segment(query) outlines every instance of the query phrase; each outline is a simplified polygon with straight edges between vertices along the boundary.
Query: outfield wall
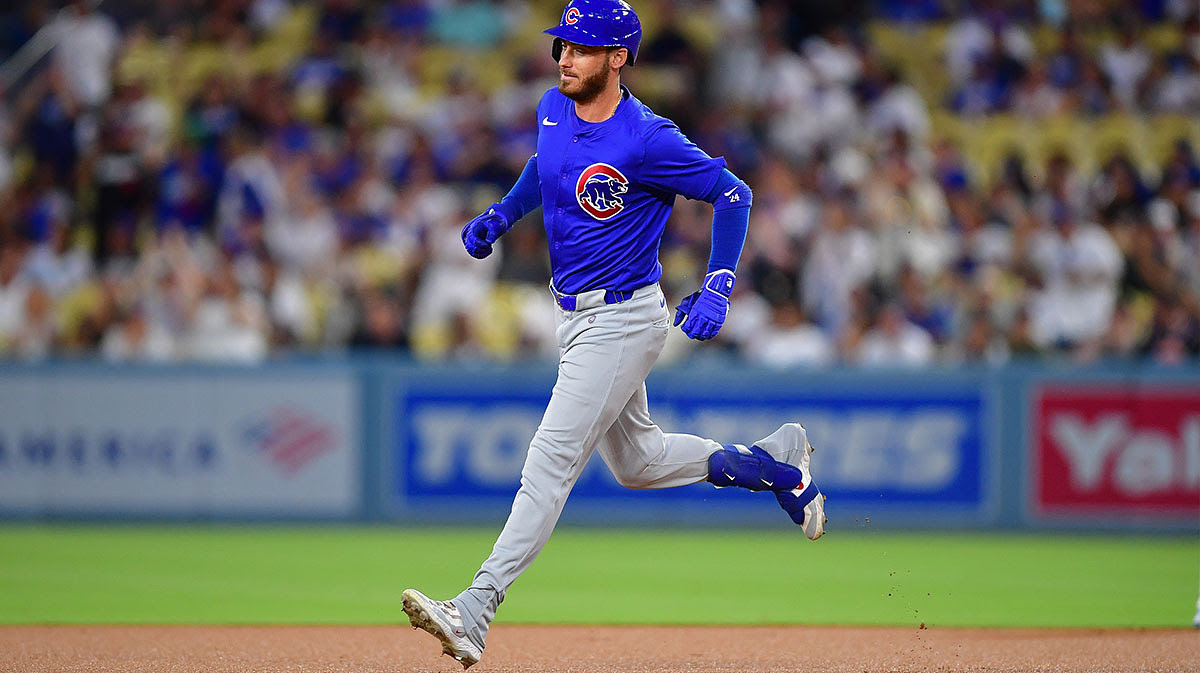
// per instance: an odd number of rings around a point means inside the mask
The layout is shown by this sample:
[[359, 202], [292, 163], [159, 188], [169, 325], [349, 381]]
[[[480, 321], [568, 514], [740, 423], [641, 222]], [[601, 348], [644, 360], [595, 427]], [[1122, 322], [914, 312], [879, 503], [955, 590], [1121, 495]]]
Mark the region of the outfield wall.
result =
[[[0, 517], [155, 518], [237, 520], [320, 519], [411, 523], [500, 523], [507, 514], [528, 442], [541, 417], [554, 377], [553, 367], [428, 367], [380, 358], [273, 364], [251, 368], [147, 367], [63, 364], [0, 367]], [[814, 472], [828, 497], [831, 527], [1114, 528], [1133, 530], [1200, 530], [1200, 369], [1047, 369], [1015, 365], [999, 369], [892, 371], [835, 370], [783, 372], [712, 366], [657, 370], [647, 382], [652, 414], [661, 427], [747, 444], [772, 432], [783, 420], [803, 421], [816, 448]], [[787, 525], [772, 497], [705, 485], [657, 491], [631, 491], [618, 486], [599, 458], [592, 459], [564, 511], [564, 521], [618, 525]]]

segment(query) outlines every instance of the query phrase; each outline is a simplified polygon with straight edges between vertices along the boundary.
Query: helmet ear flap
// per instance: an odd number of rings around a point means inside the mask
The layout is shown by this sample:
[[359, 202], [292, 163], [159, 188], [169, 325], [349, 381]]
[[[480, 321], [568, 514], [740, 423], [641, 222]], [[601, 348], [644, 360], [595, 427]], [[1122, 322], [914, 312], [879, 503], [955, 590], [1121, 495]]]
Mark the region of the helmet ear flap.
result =
[[552, 44], [552, 55], [553, 59], [557, 62], [560, 58], [563, 50], [564, 44], [562, 38], [555, 37]]

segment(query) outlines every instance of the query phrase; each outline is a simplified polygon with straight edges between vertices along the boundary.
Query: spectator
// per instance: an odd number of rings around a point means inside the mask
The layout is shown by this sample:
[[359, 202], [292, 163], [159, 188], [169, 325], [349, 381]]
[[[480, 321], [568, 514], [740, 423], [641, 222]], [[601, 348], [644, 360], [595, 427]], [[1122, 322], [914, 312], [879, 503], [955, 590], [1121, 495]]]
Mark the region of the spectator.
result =
[[422, 56], [419, 42], [415, 39], [404, 35], [399, 35], [379, 29], [370, 29], [362, 51], [363, 76], [367, 85], [380, 93], [390, 113], [399, 118], [412, 118], [418, 114], [420, 100], [417, 77]]
[[926, 331], [905, 319], [902, 307], [892, 304], [886, 306], [880, 311], [876, 326], [864, 335], [855, 355], [855, 362], [862, 365], [876, 367], [920, 367], [932, 364], [935, 353], [933, 340]]
[[801, 109], [811, 102], [817, 82], [816, 76], [806, 59], [788, 48], [776, 27], [764, 27], [762, 60], [757, 89], [761, 105], [770, 116]]
[[206, 151], [196, 143], [184, 139], [169, 157], [157, 177], [157, 201], [155, 205], [155, 222], [159, 230], [179, 228], [193, 235], [211, 231], [216, 210], [217, 191], [224, 176], [224, 166], [215, 152]]
[[1009, 346], [986, 312], [980, 311], [972, 314], [969, 318], [961, 348], [947, 359], [951, 362], [958, 362], [969, 364], [1001, 365], [1009, 360]]
[[1066, 111], [1066, 98], [1061, 90], [1051, 83], [1044, 67], [1040, 64], [1036, 64], [1030, 70], [1029, 74], [1018, 84], [1013, 96], [1013, 112], [1024, 117], [1037, 120], [1059, 115]]
[[897, 131], [902, 131], [906, 136], [915, 140], [922, 141], [929, 135], [930, 122], [925, 102], [912, 86], [902, 80], [898, 70], [890, 69], [884, 75], [882, 93], [866, 109], [866, 127], [878, 138], [885, 138]]
[[162, 165], [169, 149], [170, 139], [171, 114], [165, 102], [157, 96], [150, 95], [146, 82], [142, 79], [135, 79], [118, 86], [119, 98], [118, 114], [126, 118], [134, 149], [144, 168], [156, 168]]
[[53, 299], [62, 298], [89, 280], [93, 267], [86, 249], [74, 242], [65, 215], [60, 213], [49, 222], [45, 238], [33, 248], [26, 261], [26, 271], [32, 280]]
[[936, 343], [943, 344], [950, 338], [954, 307], [943, 298], [935, 297], [930, 281], [910, 267], [906, 267], [901, 273], [898, 290], [894, 302], [900, 306], [906, 319], [929, 333]]
[[877, 249], [874, 240], [855, 220], [855, 214], [845, 202], [839, 199], [831, 199], [824, 204], [823, 228], [817, 232], [804, 266], [801, 288], [802, 305], [816, 320], [829, 335], [840, 335], [851, 319], [853, 292], [871, 279], [875, 272], [877, 261]]
[[296, 270], [281, 268], [271, 257], [263, 256], [259, 261], [262, 283], [261, 292], [266, 302], [266, 310], [270, 323], [269, 343], [272, 350], [285, 352], [291, 349], [311, 347], [320, 343], [320, 324], [317, 303], [311, 297], [319, 293], [319, 284], [309, 282]]
[[271, 219], [266, 226], [266, 242], [269, 251], [285, 270], [315, 277], [327, 274], [334, 268], [339, 250], [338, 228], [332, 212], [328, 205], [310, 189], [310, 175], [299, 165], [293, 165], [286, 178], [287, 193], [297, 196], [285, 205], [279, 217]]
[[207, 150], [214, 151], [221, 146], [226, 136], [235, 126], [239, 119], [239, 111], [232, 98], [228, 83], [220, 75], [214, 75], [207, 78], [196, 97], [190, 103], [183, 119], [186, 135]]
[[1103, 169], [1092, 188], [1094, 193], [1092, 198], [1103, 221], [1109, 224], [1121, 221], [1138, 221], [1144, 217], [1145, 208], [1152, 195], [1130, 157], [1121, 151], [1106, 161]]
[[229, 260], [222, 260], [209, 278], [204, 293], [190, 308], [192, 314], [188, 330], [184, 335], [184, 347], [189, 358], [203, 361], [258, 362], [267, 356], [267, 319], [263, 298], [258, 293], [239, 287], [233, 267]]
[[903, 267], [910, 266], [926, 277], [936, 276], [958, 255], [957, 242], [947, 227], [949, 213], [944, 194], [934, 181], [919, 172], [907, 157], [896, 154], [881, 161], [864, 193], [866, 217], [875, 227], [877, 275], [888, 284], [895, 280]]
[[862, 74], [863, 66], [862, 60], [850, 39], [846, 29], [840, 26], [829, 26], [817, 36], [808, 37], [802, 45], [802, 53], [806, 56], [821, 80], [833, 86], [846, 87], [852, 86]]
[[1189, 357], [1195, 356], [1200, 348], [1200, 325], [1195, 316], [1189, 313], [1179, 302], [1169, 298], [1156, 305], [1152, 332], [1148, 340], [1147, 349], [1153, 361], [1165, 365], [1179, 365]]
[[94, 9], [90, 0], [72, 0], [69, 4], [61, 11], [51, 25], [56, 41], [55, 52], [55, 62], [62, 70], [73, 97], [85, 107], [95, 107], [104, 103], [111, 95], [111, 69], [120, 47], [120, 35], [114, 21], [106, 15]]
[[1112, 84], [1112, 91], [1118, 105], [1123, 109], [1132, 110], [1136, 109], [1143, 80], [1149, 72], [1152, 60], [1145, 46], [1139, 41], [1136, 26], [1132, 22], [1124, 21], [1117, 27], [1118, 37], [1117, 42], [1104, 45], [1100, 50], [1099, 63], [1106, 77]]
[[407, 350], [409, 346], [407, 337], [408, 331], [404, 321], [405, 312], [401, 309], [399, 299], [391, 290], [371, 289], [366, 292], [363, 298], [361, 308], [361, 322], [350, 343], [357, 348], [364, 348], [398, 350]]
[[742, 345], [751, 362], [773, 368], [785, 368], [798, 366], [817, 367], [829, 366], [835, 362], [836, 351], [830, 339], [818, 328], [807, 320], [801, 307], [793, 301], [783, 301], [771, 308], [771, 319], [769, 324], [758, 330]]
[[11, 245], [0, 246], [0, 354], [9, 354], [25, 320], [25, 310], [32, 287], [29, 277], [23, 271], [24, 253], [21, 246]]
[[1049, 215], [1049, 225], [1041, 229], [1035, 236], [1031, 252], [1041, 287], [1031, 298], [1032, 336], [1039, 347], [1071, 348], [1101, 337], [1111, 322], [1117, 296], [1117, 286], [1123, 262], [1121, 255], [1110, 235], [1098, 225], [1081, 222], [1072, 208], [1065, 204], [1056, 204]]
[[1059, 33], [1059, 43], [1057, 47], [1045, 60], [1045, 68], [1050, 82], [1060, 90], [1068, 91], [1078, 86], [1082, 81], [1084, 67], [1088, 60], [1087, 56], [1078, 41], [1078, 35], [1073, 24], [1067, 23], [1061, 29]]
[[70, 90], [62, 70], [51, 67], [44, 80], [31, 86], [25, 105], [33, 109], [24, 115], [28, 119], [24, 132], [37, 165], [51, 167], [55, 182], [65, 185], [72, 179], [79, 153], [76, 141], [76, 126], [80, 111], [77, 100]]
[[12, 352], [17, 359], [33, 361], [46, 359], [51, 356], [58, 336], [58, 332], [53, 313], [53, 298], [45, 289], [35, 283], [25, 296], [25, 304], [23, 308], [23, 319], [12, 338]]
[[282, 215], [285, 199], [280, 177], [273, 163], [264, 153], [261, 138], [247, 127], [241, 126], [232, 133], [228, 144], [230, 160], [216, 204], [216, 233], [221, 244], [246, 247], [251, 239], [250, 229], [265, 224], [268, 228]]
[[989, 61], [981, 60], [975, 64], [971, 76], [965, 80], [961, 86], [954, 91], [948, 105], [956, 113], [965, 117], [977, 117], [989, 115], [1003, 110], [1009, 106], [1008, 93], [993, 69], [995, 65]]
[[1085, 63], [1080, 84], [1071, 90], [1068, 97], [1068, 109], [1074, 113], [1084, 116], [1097, 116], [1109, 113], [1118, 106], [1118, 102], [1114, 99], [1111, 80], [1100, 68], [1095, 62], [1089, 60]]
[[[92, 162], [91, 180], [96, 190], [96, 200], [92, 218], [96, 239], [96, 260], [103, 263], [116, 245], [114, 238], [128, 233], [117, 231], [123, 227], [130, 227], [149, 213], [150, 199], [148, 166], [138, 153], [141, 129], [134, 126], [135, 120], [124, 101], [119, 100], [102, 115], [98, 146]], [[119, 98], [125, 98], [130, 94], [123, 88], [118, 91]]]
[[1152, 108], [1158, 112], [1172, 114], [1185, 114], [1200, 109], [1200, 60], [1182, 53], [1168, 55], [1165, 64], [1165, 72], [1155, 83], [1151, 96]]
[[110, 326], [104, 334], [100, 349], [102, 357], [106, 360], [118, 362], [132, 361], [155, 362], [168, 362], [175, 359], [174, 343], [170, 335], [159, 325], [152, 325], [148, 323], [144, 314], [140, 309], [133, 309]]

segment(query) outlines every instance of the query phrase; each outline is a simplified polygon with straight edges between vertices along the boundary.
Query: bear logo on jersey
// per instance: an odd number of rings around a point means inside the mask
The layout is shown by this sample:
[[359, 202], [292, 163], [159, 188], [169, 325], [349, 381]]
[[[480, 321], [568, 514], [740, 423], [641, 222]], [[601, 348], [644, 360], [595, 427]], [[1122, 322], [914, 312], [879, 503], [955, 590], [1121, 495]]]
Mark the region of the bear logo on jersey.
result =
[[619, 170], [605, 163], [597, 163], [587, 167], [581, 174], [576, 185], [577, 201], [581, 208], [597, 220], [607, 220], [623, 210], [625, 204], [620, 196], [628, 191], [628, 180]]

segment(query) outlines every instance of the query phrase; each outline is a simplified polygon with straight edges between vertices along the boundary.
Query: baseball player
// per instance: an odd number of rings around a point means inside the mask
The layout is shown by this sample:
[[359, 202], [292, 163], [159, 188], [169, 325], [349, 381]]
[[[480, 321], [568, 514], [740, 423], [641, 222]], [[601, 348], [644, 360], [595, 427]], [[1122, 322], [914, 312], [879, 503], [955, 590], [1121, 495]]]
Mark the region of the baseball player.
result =
[[1200, 598], [1198, 598], [1197, 603], [1197, 610], [1195, 615], [1193, 619], [1193, 627], [1200, 629]]
[[490, 624], [507, 590], [546, 544], [570, 491], [594, 451], [598, 453], [622, 485], [632, 488], [669, 488], [707, 480], [717, 485], [773, 491], [780, 505], [813, 541], [824, 533], [824, 499], [809, 474], [810, 445], [801, 425], [790, 423], [751, 445], [727, 444], [691, 435], [663, 433], [649, 418], [644, 381], [663, 347], [672, 320], [658, 282], [662, 272], [657, 253], [676, 195], [711, 202], [714, 208], [711, 254], [703, 286], [676, 306], [674, 324], [693, 340], [714, 338], [724, 322], [747, 227], [753, 193], [745, 183], [687, 139], [673, 122], [656, 115], [620, 84], [621, 67], [634, 64], [641, 36], [640, 19], [625, 0], [570, 0], [550, 34], [560, 73], [559, 85], [543, 94], [537, 108], [539, 135], [536, 150], [509, 194], [465, 225], [461, 236], [467, 252], [478, 259], [490, 254], [497, 239], [528, 213], [542, 206], [552, 268], [551, 292], [558, 307], [559, 368], [550, 402], [528, 449], [519, 488], [505, 526], [469, 588], [449, 601], [436, 601], [411, 588], [402, 593], [403, 608], [412, 624], [439, 638], [444, 650], [466, 668], [480, 660]]

